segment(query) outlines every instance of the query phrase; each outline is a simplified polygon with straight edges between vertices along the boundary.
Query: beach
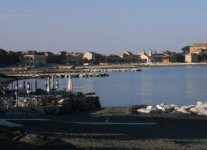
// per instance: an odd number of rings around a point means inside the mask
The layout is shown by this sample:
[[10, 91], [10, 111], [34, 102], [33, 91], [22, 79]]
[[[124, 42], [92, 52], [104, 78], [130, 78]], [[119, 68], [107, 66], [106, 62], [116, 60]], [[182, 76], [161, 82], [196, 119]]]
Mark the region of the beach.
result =
[[98, 149], [116, 150], [123, 149], [206, 149], [207, 143], [207, 129], [206, 125], [207, 121], [207, 117], [203, 116], [189, 115], [182, 114], [178, 115], [172, 115], [160, 114], [156, 115], [150, 114], [146, 115], [134, 113], [131, 107], [115, 107], [111, 108], [103, 108], [97, 111], [88, 113], [73, 113], [58, 115], [39, 115], [27, 116], [2, 115], [1, 118], [4, 118], [12, 122], [24, 125], [22, 134], [10, 133], [6, 130], [2, 131], [0, 143], [7, 149], [11, 148], [20, 149], [85, 149], [89, 149], [93, 150]]

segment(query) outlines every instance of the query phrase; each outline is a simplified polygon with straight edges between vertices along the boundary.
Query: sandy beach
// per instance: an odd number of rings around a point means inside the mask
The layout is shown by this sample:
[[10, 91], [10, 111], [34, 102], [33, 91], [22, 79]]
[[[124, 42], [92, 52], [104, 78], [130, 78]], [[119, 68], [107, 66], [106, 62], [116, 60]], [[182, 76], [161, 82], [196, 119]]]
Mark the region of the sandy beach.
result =
[[7, 149], [82, 149], [89, 149], [93, 150], [98, 149], [116, 150], [123, 149], [127, 150], [128, 149], [206, 149], [207, 145], [207, 118], [203, 116], [185, 115], [168, 115], [164, 114], [152, 115], [142, 115], [133, 112], [131, 107], [115, 107], [113, 108], [106, 108], [90, 113], [73, 113], [57, 115], [39, 115], [27, 116], [1, 115], [1, 118], [4, 118], [9, 121], [24, 125], [22, 133], [16, 131], [12, 133], [10, 129], [1, 128], [1, 132], [0, 143]]

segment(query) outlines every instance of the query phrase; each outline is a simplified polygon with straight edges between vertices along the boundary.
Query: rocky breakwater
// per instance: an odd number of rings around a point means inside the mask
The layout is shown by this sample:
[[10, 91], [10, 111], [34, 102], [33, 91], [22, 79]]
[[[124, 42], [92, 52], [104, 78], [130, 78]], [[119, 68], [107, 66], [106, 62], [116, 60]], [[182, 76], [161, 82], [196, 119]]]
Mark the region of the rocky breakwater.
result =
[[168, 105], [164, 104], [152, 105], [147, 105], [143, 106], [140, 108], [136, 109], [136, 113], [137, 112], [141, 114], [159, 114], [163, 113], [168, 114], [183, 114], [196, 115], [200, 115], [207, 116], [207, 102], [203, 102], [199, 101], [194, 105], [180, 106], [174, 104]]
[[[39, 96], [39, 95], [35, 97], [19, 97], [18, 101], [19, 102], [14, 105], [10, 105], [8, 101], [3, 100], [5, 101], [0, 100], [0, 113], [3, 114], [10, 114], [19, 115], [26, 114], [24, 115], [31, 114], [56, 114], [72, 112], [84, 112], [96, 110], [100, 109], [101, 107], [100, 101], [98, 96], [94, 93], [90, 93], [84, 94], [79, 92], [77, 93], [62, 93], [62, 95], [57, 95]], [[6, 103], [7, 105], [4, 104]]]
[[99, 98], [95, 93], [89, 93], [85, 94], [79, 93], [79, 94], [71, 96], [68, 96], [63, 98], [59, 100], [58, 99], [57, 105], [60, 109], [61, 112], [78, 112], [91, 111], [96, 110], [101, 108], [101, 106]]

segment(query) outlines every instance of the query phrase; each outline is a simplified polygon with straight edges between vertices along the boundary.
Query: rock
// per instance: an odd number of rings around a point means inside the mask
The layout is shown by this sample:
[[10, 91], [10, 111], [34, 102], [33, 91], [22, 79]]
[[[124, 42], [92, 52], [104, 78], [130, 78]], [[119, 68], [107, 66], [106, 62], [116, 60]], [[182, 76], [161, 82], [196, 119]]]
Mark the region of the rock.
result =
[[180, 112], [178, 113], [190, 114], [192, 113], [188, 111], [183, 107], [179, 107], [181, 108], [178, 108], [174, 111]]
[[30, 147], [26, 147], [26, 148], [24, 147], [26, 143], [26, 145], [31, 145], [31, 149], [52, 149], [50, 150], [55, 149], [64, 149], [75, 150], [80, 148], [77, 148], [72, 144], [68, 142], [66, 144], [64, 141], [63, 142], [61, 138], [57, 137], [51, 137], [35, 134], [27, 134], [18, 139], [18, 141], [22, 147], [17, 149], [30, 149]]
[[137, 112], [142, 113], [148, 114], [152, 114], [161, 113], [162, 111], [162, 110], [155, 108], [157, 107], [151, 106], [147, 106], [147, 108], [142, 108], [137, 110]]
[[73, 99], [65, 98], [66, 99], [62, 99], [58, 101], [58, 103], [62, 108], [62, 112], [68, 112], [72, 111], [73, 106], [73, 102], [74, 100]]
[[201, 106], [199, 107], [207, 108], [207, 103], [198, 101], [196, 105], [196, 107]]
[[136, 111], [139, 113], [149, 114], [151, 110], [149, 109], [143, 108], [141, 108]]
[[207, 116], [207, 109], [199, 109], [199, 112], [196, 114], [200, 115], [203, 115]]
[[200, 115], [206, 115], [207, 117], [207, 109], [206, 105], [207, 107], [206, 103], [198, 102], [196, 106], [191, 108], [190, 111], [195, 114]]
[[33, 107], [33, 112], [39, 114], [45, 114], [45, 112], [43, 108], [44, 107], [38, 106], [37, 107]]
[[156, 108], [162, 110], [163, 112], [164, 109], [162, 104], [158, 105], [156, 105]]
[[174, 106], [173, 106], [162, 104], [158, 105], [156, 105], [156, 108], [160, 110], [165, 113], [169, 113], [173, 111], [175, 109]]
[[133, 105], [135, 106], [131, 106], [129, 109], [131, 113], [137, 113], [137, 110], [142, 108], [146, 108], [148, 106], [146, 105]]
[[58, 114], [60, 111], [59, 107], [58, 107], [54, 105], [48, 105], [44, 107], [46, 109], [44, 109], [46, 113], [51, 114]]
[[9, 106], [7, 101], [5, 100], [0, 100], [0, 114], [1, 112], [4, 113], [7, 111]]
[[145, 108], [148, 110], [150, 110], [154, 107], [150, 105]]
[[58, 102], [59, 105], [63, 105], [63, 104], [65, 100], [66, 99], [60, 99]]
[[199, 111], [196, 107], [194, 107], [190, 109], [190, 112], [192, 112], [192, 114], [201, 115]]
[[180, 106], [183, 108], [187, 111], [188, 111], [192, 108], [196, 106], [194, 105], [191, 105], [187, 106]]
[[102, 108], [101, 107], [100, 101], [98, 96], [94, 95], [86, 95], [86, 101], [89, 105], [90, 106], [90, 110], [94, 110]]
[[158, 109], [154, 107], [150, 110], [150, 114], [154, 114], [161, 113], [163, 111], [159, 109]]
[[197, 105], [201, 105], [207, 107], [207, 103], [199, 101], [198, 101], [196, 105], [199, 106]]
[[78, 103], [79, 107], [79, 110], [82, 111], [87, 111], [91, 109], [92, 106], [93, 107], [92, 105], [90, 108], [90, 104], [88, 103], [84, 100], [83, 101], [79, 101], [79, 105]]

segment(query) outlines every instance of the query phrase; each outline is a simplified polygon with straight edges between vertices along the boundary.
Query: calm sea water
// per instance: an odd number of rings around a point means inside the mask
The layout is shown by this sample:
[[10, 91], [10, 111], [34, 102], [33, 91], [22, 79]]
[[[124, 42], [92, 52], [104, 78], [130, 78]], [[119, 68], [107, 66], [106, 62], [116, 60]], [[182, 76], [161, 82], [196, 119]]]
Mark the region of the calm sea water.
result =
[[[161, 67], [143, 68], [143, 71], [139, 72], [111, 72], [109, 77], [103, 78], [77, 78], [73, 79], [74, 90], [80, 90], [86, 92], [95, 92], [100, 98], [101, 103], [103, 107], [112, 106], [127, 106], [139, 104], [155, 104], [164, 103], [169, 104], [173, 103], [175, 104], [182, 105], [193, 104], [199, 100], [207, 101], [207, 66], [180, 66], [176, 67]], [[66, 80], [61, 78], [60, 82], [61, 88], [66, 87]], [[44, 87], [44, 80], [39, 80], [38, 87]]]

